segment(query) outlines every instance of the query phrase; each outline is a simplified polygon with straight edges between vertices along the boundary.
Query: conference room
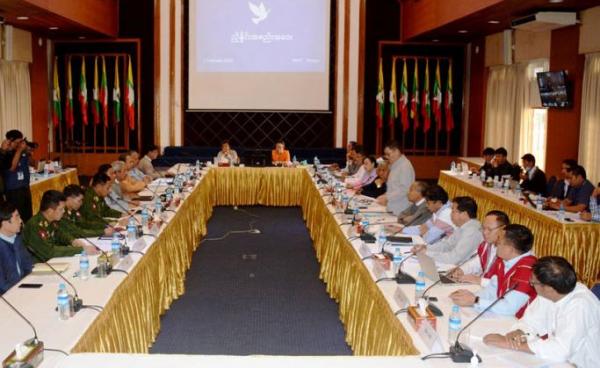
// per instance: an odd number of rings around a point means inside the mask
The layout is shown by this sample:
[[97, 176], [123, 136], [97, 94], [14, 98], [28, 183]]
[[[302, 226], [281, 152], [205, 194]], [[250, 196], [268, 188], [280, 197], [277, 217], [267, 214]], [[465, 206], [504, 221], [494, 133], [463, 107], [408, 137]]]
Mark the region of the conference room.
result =
[[596, 367], [600, 358], [600, 145], [600, 42], [596, 35], [600, 6], [596, 0], [301, 0], [0, 0], [0, 357], [3, 367], [162, 367], [183, 366], [398, 367]]

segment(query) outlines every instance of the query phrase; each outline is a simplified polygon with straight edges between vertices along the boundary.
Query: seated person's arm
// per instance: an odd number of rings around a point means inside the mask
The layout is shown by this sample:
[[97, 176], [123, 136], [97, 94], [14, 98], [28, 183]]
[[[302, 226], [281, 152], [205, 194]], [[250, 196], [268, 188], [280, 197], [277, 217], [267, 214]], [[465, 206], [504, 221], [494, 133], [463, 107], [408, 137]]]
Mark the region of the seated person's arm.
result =
[[120, 182], [121, 190], [125, 193], [136, 193], [141, 191], [146, 187], [146, 183], [143, 181], [135, 180], [128, 176], [126, 179]]

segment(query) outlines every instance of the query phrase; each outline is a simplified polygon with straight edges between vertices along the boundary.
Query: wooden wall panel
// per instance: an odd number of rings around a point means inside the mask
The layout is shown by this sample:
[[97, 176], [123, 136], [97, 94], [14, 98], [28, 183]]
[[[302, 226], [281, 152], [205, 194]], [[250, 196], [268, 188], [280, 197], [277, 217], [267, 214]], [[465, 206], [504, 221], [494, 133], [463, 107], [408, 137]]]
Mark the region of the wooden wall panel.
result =
[[539, 32], [532, 32], [520, 30], [517, 30], [513, 33], [515, 38], [514, 45], [515, 45], [514, 54], [515, 62], [518, 62], [550, 57], [551, 31]]
[[485, 66], [485, 38], [482, 37], [472, 42], [471, 54], [470, 83], [470, 96], [468, 109], [469, 109], [468, 137], [467, 142], [463, 142], [467, 147], [467, 156], [480, 156], [483, 147], [485, 107], [485, 98], [487, 82], [487, 69]]
[[485, 66], [490, 67], [488, 66], [503, 65], [504, 63], [504, 36], [502, 32], [501, 32], [486, 36], [485, 41]]
[[579, 43], [579, 53], [585, 53], [600, 52], [600, 37], [598, 37], [598, 26], [600, 23], [600, 6], [581, 12], [580, 16], [582, 25], [581, 24]]
[[30, 67], [32, 114], [32, 135], [29, 139], [39, 143], [39, 148], [35, 150], [33, 156], [35, 159], [48, 158], [49, 146], [48, 134], [49, 114], [49, 87], [48, 76], [47, 49], [47, 43], [45, 39], [42, 40], [42, 45], [38, 45], [39, 36], [33, 34], [31, 38], [31, 46], [33, 61]]
[[584, 61], [584, 56], [578, 54], [579, 34], [579, 25], [552, 31], [551, 40], [550, 71], [564, 70], [568, 71], [568, 79], [571, 84], [573, 107], [569, 109], [548, 109], [548, 120], [546, 154], [546, 172], [552, 175], [557, 175], [560, 171], [560, 167], [562, 160], [569, 158], [577, 159], [579, 138], [582, 88]]

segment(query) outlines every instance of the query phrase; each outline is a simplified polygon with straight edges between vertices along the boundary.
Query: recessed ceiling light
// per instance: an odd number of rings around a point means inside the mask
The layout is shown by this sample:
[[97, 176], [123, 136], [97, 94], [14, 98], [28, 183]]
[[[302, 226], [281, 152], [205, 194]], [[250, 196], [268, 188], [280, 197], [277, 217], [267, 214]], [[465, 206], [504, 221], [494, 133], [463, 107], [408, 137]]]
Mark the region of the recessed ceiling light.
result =
[[565, 1], [563, 0], [549, 0], [550, 4], [551, 3], [557, 4], [555, 3], [561, 3]]
[[464, 34], [469, 32], [466, 30], [459, 30], [458, 33]]
[[495, 20], [491, 20], [487, 22], [490, 24], [498, 24], [501, 22], [496, 20]]
[[48, 30], [58, 30], [59, 28], [60, 27], [53, 26], [48, 28], [50, 29]]
[[439, 39], [433, 39], [432, 42], [439, 42]]
[[78, 38], [81, 40], [86, 39], [86, 37], [84, 36], [79, 36]]
[[27, 20], [30, 18], [27, 16], [19, 16], [15, 18], [18, 20]]

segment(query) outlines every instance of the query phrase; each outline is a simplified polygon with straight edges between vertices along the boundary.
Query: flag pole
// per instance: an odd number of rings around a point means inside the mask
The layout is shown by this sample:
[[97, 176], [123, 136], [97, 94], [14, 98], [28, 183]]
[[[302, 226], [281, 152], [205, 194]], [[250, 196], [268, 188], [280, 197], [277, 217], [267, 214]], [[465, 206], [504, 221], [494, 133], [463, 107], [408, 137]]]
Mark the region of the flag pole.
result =
[[[413, 146], [412, 144], [413, 151], [416, 155], [416, 150], [417, 148], [416, 144], [417, 136], [417, 128], [415, 122], [417, 118], [418, 120], [418, 108], [415, 115], [415, 119], [413, 119], [412, 129], [413, 131]], [[416, 71], [417, 72], [413, 72], [413, 76], [417, 76], [417, 79], [413, 78], [413, 84], [417, 83], [418, 86], [418, 62], [418, 61], [415, 57], [414, 61], [415, 63], [414, 67]], [[406, 63], [406, 59], [404, 59], [405, 64]]]

